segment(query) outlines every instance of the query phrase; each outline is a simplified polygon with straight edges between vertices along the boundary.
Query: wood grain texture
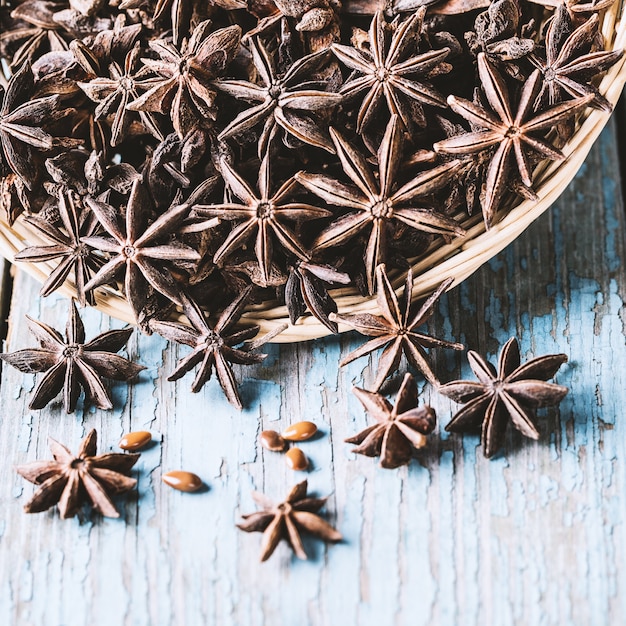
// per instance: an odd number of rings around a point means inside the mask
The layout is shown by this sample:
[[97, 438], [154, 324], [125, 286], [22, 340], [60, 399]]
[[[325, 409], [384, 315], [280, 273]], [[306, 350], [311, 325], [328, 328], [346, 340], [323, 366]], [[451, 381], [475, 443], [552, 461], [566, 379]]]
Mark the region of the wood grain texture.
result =
[[[623, 311], [624, 287], [624, 218], [614, 126], [607, 128], [579, 175], [555, 207], [504, 252], [444, 299], [429, 329], [495, 357], [499, 347], [513, 334], [520, 339], [523, 357], [565, 351], [570, 360], [556, 379], [572, 389], [559, 408], [541, 412], [539, 443], [510, 432], [504, 453], [489, 461], [482, 457], [477, 436], [449, 436], [443, 429], [456, 406], [426, 386], [422, 398], [436, 408], [441, 425], [410, 467], [385, 472], [371, 459], [354, 456], [343, 440], [370, 423], [349, 388], [373, 381], [375, 361], [360, 360], [338, 372], [337, 360], [362, 341], [353, 335], [293, 346], [267, 346], [268, 361], [247, 371], [241, 390], [247, 409], [240, 413], [229, 406], [214, 383], [194, 396], [189, 376], [174, 384], [164, 382], [179, 353], [158, 337], [132, 337], [128, 353], [148, 368], [133, 386], [113, 385], [114, 411], [86, 410], [67, 417], [58, 404], [38, 413], [26, 409], [35, 378], [4, 367], [0, 390], [0, 624], [25, 626], [138, 625], [317, 625], [598, 624], [620, 623], [626, 610], [626, 457], [623, 412], [626, 369]], [[138, 497], [120, 501], [122, 520], [89, 519], [61, 521], [56, 512], [27, 516], [20, 510], [33, 488], [14, 473], [12, 465], [46, 457], [48, 434], [74, 447], [91, 426], [100, 430], [100, 449], [113, 449], [124, 431], [150, 429], [159, 441], [144, 453], [137, 467]], [[257, 563], [261, 535], [240, 533], [234, 526], [240, 514], [253, 511], [252, 488], [279, 499], [304, 475], [317, 495], [330, 494], [327, 517], [345, 535], [344, 543], [328, 548], [314, 541], [304, 541], [312, 560], [299, 563], [283, 545], [267, 564]], [[8, 350], [30, 345], [22, 314], [27, 313], [59, 327], [65, 323], [67, 303], [61, 299], [38, 300], [38, 286], [19, 274], [14, 287]], [[280, 454], [266, 452], [258, 444], [258, 432], [304, 419], [318, 423], [322, 435], [301, 445], [314, 466], [308, 474], [293, 474]], [[200, 474], [209, 490], [185, 495], [161, 485], [161, 473], [183, 468]], [[464, 355], [438, 352], [433, 361], [442, 380], [471, 376]], [[120, 324], [92, 311], [83, 313], [88, 336]]]

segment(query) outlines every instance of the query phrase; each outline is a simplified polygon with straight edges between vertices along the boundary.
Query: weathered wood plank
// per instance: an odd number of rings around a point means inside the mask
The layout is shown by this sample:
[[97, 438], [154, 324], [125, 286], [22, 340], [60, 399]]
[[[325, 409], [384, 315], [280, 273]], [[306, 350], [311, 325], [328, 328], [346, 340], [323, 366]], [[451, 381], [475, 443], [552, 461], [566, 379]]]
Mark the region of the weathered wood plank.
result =
[[[505, 453], [488, 462], [482, 458], [477, 437], [448, 436], [443, 429], [455, 406], [426, 387], [423, 398], [437, 409], [441, 424], [430, 445], [409, 468], [383, 472], [373, 460], [354, 456], [343, 440], [369, 423], [349, 387], [371, 383], [374, 371], [365, 359], [337, 372], [337, 360], [361, 341], [352, 335], [297, 346], [269, 346], [267, 363], [253, 369], [241, 388], [248, 409], [240, 414], [228, 405], [214, 384], [196, 396], [188, 391], [190, 380], [165, 383], [179, 352], [155, 336], [132, 339], [129, 353], [148, 368], [134, 386], [114, 385], [115, 409], [64, 415], [58, 406], [37, 413], [26, 409], [34, 378], [4, 367], [0, 389], [0, 624], [71, 626], [86, 624], [377, 624], [604, 624], [619, 621], [626, 607], [626, 546], [623, 527], [626, 504], [626, 435], [622, 421], [626, 357], [623, 321], [624, 264], [624, 222], [614, 128], [610, 127], [591, 153], [581, 174], [555, 207], [514, 244], [444, 300], [430, 329], [492, 356], [513, 333], [520, 337], [523, 356], [564, 351], [571, 359], [557, 377], [572, 390], [559, 409], [542, 413], [540, 442], [530, 442], [511, 432]], [[11, 465], [47, 456], [47, 434], [74, 446], [93, 425], [101, 431], [101, 447], [111, 449], [124, 431], [141, 428], [164, 434], [161, 442], [145, 452], [138, 466], [138, 501], [123, 502], [123, 520], [60, 521], [55, 513], [25, 516], [20, 507], [33, 489], [13, 473]], [[266, 452], [256, 444], [261, 428], [280, 428], [299, 418], [319, 423], [323, 436], [301, 445], [315, 466], [307, 475], [313, 492], [331, 495], [327, 510], [347, 541], [329, 549], [308, 540], [304, 546], [313, 558], [304, 564], [293, 559], [283, 546], [267, 564], [257, 564], [260, 536], [241, 533], [234, 526], [240, 513], [255, 510], [249, 491], [256, 488], [278, 498], [301, 477], [288, 470], [281, 455]], [[65, 323], [66, 303], [62, 300], [38, 301], [34, 284], [18, 274], [13, 297], [9, 349], [29, 345], [22, 314], [27, 313], [59, 326]], [[160, 483], [161, 472], [183, 467], [202, 475], [210, 489], [192, 496], [172, 491]], [[443, 380], [470, 375], [463, 356], [438, 353], [434, 363]], [[84, 313], [88, 335], [119, 324], [90, 311]]]

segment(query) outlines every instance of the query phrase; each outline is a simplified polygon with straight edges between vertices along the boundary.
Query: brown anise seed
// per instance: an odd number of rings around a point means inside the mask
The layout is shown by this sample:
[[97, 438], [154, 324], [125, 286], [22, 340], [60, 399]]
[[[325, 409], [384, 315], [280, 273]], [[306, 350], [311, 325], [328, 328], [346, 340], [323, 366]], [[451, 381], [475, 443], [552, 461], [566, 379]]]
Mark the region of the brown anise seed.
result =
[[147, 431], [134, 431], [124, 435], [118, 444], [118, 447], [124, 450], [131, 451], [140, 449], [147, 445], [152, 439], [151, 433]]
[[195, 474], [190, 472], [179, 470], [175, 470], [167, 473], [162, 476], [162, 481], [169, 486], [180, 491], [187, 492], [193, 492], [199, 490], [203, 485], [201, 478]]
[[273, 451], [280, 452], [284, 450], [286, 443], [283, 437], [277, 432], [273, 430], [265, 430], [261, 432], [260, 439], [261, 445], [268, 450]]
[[317, 425], [309, 421], [299, 421], [301, 422], [294, 423], [281, 433], [283, 439], [290, 441], [303, 441], [311, 438], [317, 431]]
[[290, 469], [297, 471], [303, 471], [307, 469], [309, 464], [306, 456], [300, 448], [294, 447], [288, 450], [286, 454], [286, 462]]

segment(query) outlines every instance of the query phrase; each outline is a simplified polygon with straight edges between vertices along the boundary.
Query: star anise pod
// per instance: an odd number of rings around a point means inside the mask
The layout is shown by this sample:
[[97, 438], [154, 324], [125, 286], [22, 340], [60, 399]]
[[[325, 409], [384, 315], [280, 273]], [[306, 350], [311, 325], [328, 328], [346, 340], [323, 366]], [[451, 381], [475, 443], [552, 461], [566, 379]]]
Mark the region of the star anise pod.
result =
[[378, 422], [355, 436], [345, 439], [346, 443], [358, 444], [352, 451], [370, 457], [380, 457], [380, 466], [387, 469], [393, 469], [409, 463], [413, 454], [413, 450], [422, 448], [426, 443], [426, 437], [434, 430], [436, 423], [435, 411], [429, 406], [418, 407], [418, 394], [416, 382], [411, 373], [406, 373], [393, 406], [381, 395], [354, 386], [352, 390], [365, 409]]
[[238, 99], [257, 104], [243, 111], [233, 119], [219, 135], [219, 139], [223, 140], [240, 135], [264, 122], [264, 127], [260, 138], [258, 151], [260, 157], [266, 152], [271, 138], [278, 127], [297, 139], [311, 145], [333, 152], [333, 147], [326, 134], [321, 129], [310, 113], [317, 111], [328, 111], [340, 103], [343, 98], [340, 94], [322, 90], [320, 85], [311, 80], [311, 75], [320, 69], [328, 60], [328, 50], [323, 50], [296, 60], [282, 76], [277, 73], [270, 55], [261, 42], [253, 37], [248, 40], [248, 44], [256, 70], [263, 84], [259, 85], [244, 80], [220, 80], [213, 82], [216, 88]]
[[190, 247], [170, 238], [188, 214], [190, 207], [186, 204], [174, 205], [146, 227], [151, 201], [140, 180], [134, 180], [126, 208], [125, 227], [120, 226], [116, 209], [106, 203], [90, 198], [85, 199], [87, 204], [112, 238], [96, 236], [84, 237], [83, 242], [95, 249], [111, 254], [111, 258], [85, 286], [87, 291], [114, 280], [120, 273], [124, 273], [125, 294], [137, 319], [143, 325], [145, 321], [143, 313], [149, 289], [148, 285], [177, 304], [181, 303], [180, 288], [171, 273], [172, 264], [181, 261], [197, 261], [201, 256]]
[[5, 90], [0, 83], [0, 174], [5, 165], [20, 177], [30, 191], [38, 180], [40, 159], [37, 151], [47, 151], [57, 148], [71, 148], [79, 146], [83, 141], [65, 137], [53, 137], [39, 125], [44, 122], [52, 122], [58, 120], [71, 113], [72, 109], [60, 109], [58, 95], [32, 99], [34, 79], [29, 63], [24, 63], [20, 70], [14, 74]]
[[95, 510], [106, 517], [119, 518], [119, 513], [111, 498], [116, 495], [128, 492], [136, 486], [137, 480], [127, 475], [140, 457], [140, 453], [108, 453], [97, 455], [97, 432], [93, 428], [83, 440], [76, 455], [72, 454], [68, 448], [51, 438], [47, 440], [55, 460], [45, 461], [37, 461], [16, 467], [17, 473], [27, 480], [37, 485], [37, 489], [31, 498], [24, 507], [25, 513], [38, 513], [57, 505], [62, 519], [74, 517], [85, 503], [89, 501]]
[[[382, 100], [386, 101], [390, 114], [399, 116], [406, 128], [411, 128], [412, 122], [423, 127], [426, 123], [423, 105], [445, 108], [445, 98], [427, 82], [417, 81], [417, 77], [425, 77], [449, 70], [442, 62], [450, 52], [449, 48], [418, 53], [417, 46], [421, 34], [426, 7], [421, 7], [408, 19], [387, 24], [382, 11], [378, 11], [372, 20], [369, 32], [369, 52], [340, 44], [332, 44], [332, 50], [341, 62], [362, 75], [347, 81], [339, 92], [347, 98], [352, 98], [367, 90], [357, 116], [357, 133], [361, 131], [373, 118]], [[388, 36], [389, 29], [392, 34]]]
[[574, 30], [571, 19], [565, 4], [561, 4], [557, 8], [547, 28], [545, 42], [545, 59], [535, 53], [528, 58], [542, 73], [543, 83], [536, 102], [538, 108], [555, 105], [563, 100], [565, 95], [576, 98], [591, 94], [594, 98], [589, 102], [592, 107], [609, 112], [614, 108], [591, 82], [593, 78], [615, 64], [623, 55], [624, 51], [620, 49], [609, 51], [597, 51], [593, 49], [598, 32], [599, 18], [595, 13], [585, 22]]
[[274, 194], [271, 193], [272, 181], [270, 168], [272, 154], [269, 150], [261, 162], [258, 178], [258, 195], [253, 191], [247, 183], [225, 160], [220, 163], [220, 169], [229, 190], [245, 204], [239, 204], [232, 202], [224, 204], [198, 205], [193, 206], [193, 215], [200, 217], [217, 217], [221, 220], [238, 221], [215, 254], [212, 261], [219, 266], [228, 257], [239, 250], [256, 232], [255, 252], [264, 283], [269, 281], [275, 239], [288, 253], [303, 260], [308, 260], [309, 255], [292, 229], [284, 224], [285, 220], [298, 222], [322, 218], [331, 215], [331, 211], [300, 202], [286, 202], [298, 185], [294, 177], [287, 179]]
[[149, 45], [155, 53], [159, 55], [159, 59], [142, 59], [144, 65], [160, 77], [154, 86], [137, 99], [127, 105], [128, 110], [139, 111], [152, 111], [170, 115], [175, 129], [181, 139], [207, 118], [214, 121], [216, 117], [215, 101], [216, 93], [212, 86], [211, 81], [221, 75], [235, 55], [239, 47], [242, 29], [236, 24], [210, 33], [211, 21], [207, 19], [195, 28], [189, 40], [185, 39], [179, 49], [164, 39], [149, 40]]
[[92, 305], [96, 302], [91, 291], [85, 289], [85, 285], [103, 264], [103, 260], [81, 239], [93, 236], [99, 228], [99, 223], [95, 215], [90, 210], [83, 210], [79, 216], [74, 200], [74, 194], [69, 191], [59, 193], [58, 206], [59, 215], [64, 231], [48, 220], [38, 215], [27, 216], [25, 220], [48, 240], [54, 242], [50, 245], [31, 246], [23, 249], [15, 255], [15, 261], [35, 262], [34, 263], [60, 259], [59, 263], [49, 275], [41, 289], [40, 295], [46, 297], [62, 285], [72, 271], [76, 285], [77, 297], [81, 306]]
[[192, 384], [191, 391], [195, 393], [200, 391], [206, 382], [210, 380], [214, 369], [220, 384], [229, 402], [239, 409], [243, 409], [231, 364], [251, 365], [262, 361], [267, 355], [243, 350], [239, 346], [257, 335], [260, 328], [256, 325], [233, 332], [233, 328], [242, 313], [253, 288], [248, 285], [222, 312], [214, 326], [209, 323], [207, 316], [196, 303], [185, 296], [182, 297], [182, 309], [192, 326], [176, 322], [151, 320], [150, 328], [170, 341], [187, 345], [193, 348], [192, 352], [181, 360], [172, 374], [168, 378], [169, 382], [178, 380], [200, 363], [199, 368]]
[[437, 152], [459, 155], [480, 153], [496, 148], [487, 169], [484, 194], [481, 198], [483, 215], [486, 227], [490, 227], [511, 174], [511, 163], [514, 157], [516, 168], [523, 185], [532, 191], [532, 158], [536, 155], [553, 160], [564, 159], [564, 154], [545, 139], [547, 132], [556, 125], [572, 117], [587, 106], [594, 96], [590, 94], [552, 107], [533, 115], [533, 107], [541, 86], [541, 71], [535, 70], [524, 84], [518, 100], [516, 110], [512, 108], [508, 88], [503, 78], [482, 52], [478, 57], [478, 69], [483, 88], [492, 112], [467, 100], [450, 95], [447, 100], [452, 110], [483, 130], [468, 133], [437, 142], [433, 145]]
[[378, 391], [387, 377], [397, 369], [403, 352], [411, 365], [421, 372], [430, 383], [437, 385], [437, 379], [431, 368], [424, 348], [443, 347], [458, 350], [465, 349], [462, 344], [438, 339], [417, 331], [432, 315], [439, 298], [452, 283], [452, 279], [446, 279], [414, 312], [411, 302], [413, 283], [412, 269], [408, 269], [402, 300], [399, 300], [388, 279], [384, 265], [379, 265], [376, 272], [377, 284], [377, 303], [382, 315], [373, 315], [369, 313], [355, 314], [331, 314], [329, 319], [349, 325], [362, 334], [373, 338], [341, 360], [340, 367], [380, 348], [385, 348], [379, 359], [378, 372], [372, 391]]
[[110, 144], [116, 146], [127, 137], [129, 127], [133, 117], [137, 116], [147, 131], [161, 141], [163, 136], [156, 120], [151, 113], [143, 111], [134, 114], [126, 108], [128, 104], [139, 97], [139, 89], [144, 90], [152, 86], [155, 80], [147, 78], [151, 71], [145, 67], [135, 73], [135, 66], [141, 50], [138, 42], [126, 56], [123, 69], [117, 62], [113, 61], [108, 66], [109, 77], [96, 77], [88, 82], [78, 82], [78, 84], [91, 100], [98, 103], [94, 115], [94, 120], [99, 121], [113, 114]]
[[455, 173], [455, 162], [447, 163], [419, 173], [409, 182], [397, 189], [396, 175], [401, 162], [403, 130], [394, 114], [388, 125], [378, 151], [378, 181], [364, 156], [355, 149], [350, 142], [334, 129], [330, 129], [337, 153], [344, 171], [357, 187], [349, 186], [326, 175], [302, 172], [296, 173], [296, 180], [329, 204], [347, 208], [354, 211], [340, 217], [326, 228], [317, 238], [313, 245], [313, 249], [320, 250], [343, 245], [364, 230], [369, 229], [370, 233], [364, 256], [368, 292], [373, 294], [376, 268], [385, 258], [387, 231], [390, 223], [396, 222], [425, 233], [461, 236], [465, 231], [456, 222], [428, 208], [419, 205], [427, 202], [433, 192], [445, 186]]
[[11, 353], [0, 354], [0, 358], [22, 372], [31, 373], [40, 372], [45, 373], [38, 383], [29, 404], [29, 409], [42, 409], [63, 390], [64, 409], [68, 413], [74, 412], [82, 387], [87, 401], [102, 409], [113, 409], [109, 393], [101, 382], [101, 377], [116, 380], [130, 380], [145, 368], [115, 354], [124, 347], [133, 332], [132, 328], [106, 331], [85, 344], [84, 326], [72, 300], [64, 339], [58, 331], [43, 323], [27, 317], [28, 326], [41, 348], [19, 350]]
[[438, 391], [456, 402], [466, 404], [452, 419], [445, 429], [451, 432], [461, 432], [482, 426], [481, 441], [485, 457], [492, 457], [503, 444], [506, 431], [509, 421], [525, 436], [535, 440], [540, 437], [535, 424], [535, 408], [558, 404], [567, 393], [568, 388], [545, 381], [554, 376], [561, 365], [567, 361], [566, 354], [548, 355], [534, 358], [521, 366], [519, 347], [516, 337], [507, 341], [500, 354], [497, 371], [493, 366], [474, 351], [468, 351], [468, 362], [478, 381], [468, 381], [462, 380], [448, 383], [439, 387]]
[[245, 520], [236, 526], [247, 532], [263, 532], [260, 561], [266, 561], [271, 556], [281, 540], [286, 540], [298, 558], [306, 560], [307, 556], [304, 550], [300, 534], [303, 530], [326, 542], [337, 542], [342, 540], [341, 534], [316, 513], [325, 505], [327, 498], [317, 498], [307, 497], [308, 482], [305, 480], [292, 488], [283, 502], [276, 504], [264, 495], [258, 492], [252, 492], [252, 496], [261, 510], [241, 517]]

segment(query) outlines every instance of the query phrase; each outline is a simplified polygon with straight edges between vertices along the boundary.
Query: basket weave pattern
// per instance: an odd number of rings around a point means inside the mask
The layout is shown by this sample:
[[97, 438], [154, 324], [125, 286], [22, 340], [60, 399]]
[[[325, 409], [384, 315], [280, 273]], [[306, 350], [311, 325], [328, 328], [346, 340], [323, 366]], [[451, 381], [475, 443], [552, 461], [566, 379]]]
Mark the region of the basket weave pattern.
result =
[[[460, 213], [454, 216], [467, 231], [465, 236], [456, 238], [450, 243], [437, 242], [422, 256], [413, 260], [414, 286], [413, 299], [418, 299], [433, 291], [446, 277], [453, 277], [452, 286], [459, 284], [515, 239], [557, 199], [577, 173], [596, 139], [608, 121], [610, 114], [596, 109], [587, 109], [578, 123], [577, 131], [561, 150], [565, 156], [564, 161], [543, 163], [538, 166], [534, 179], [538, 201], [524, 200], [511, 209], [487, 231], [480, 215], [469, 217]], [[0, 217], [0, 253], [11, 262], [16, 254], [28, 245], [45, 245], [43, 238], [26, 222], [19, 219], [12, 225]], [[626, 47], [626, 21], [623, 16], [626, 0], [617, 0], [601, 17], [601, 30], [608, 50], [622, 49]], [[273, 300], [250, 308], [241, 319], [260, 325], [262, 335], [289, 322], [287, 308]], [[305, 315], [294, 325], [290, 325], [272, 340], [283, 343], [303, 341], [329, 335], [330, 331], [313, 316]], [[98, 309], [107, 314], [130, 323], [134, 323], [133, 313], [122, 295], [109, 287], [96, 290], [96, 302]], [[377, 312], [375, 298], [364, 298], [353, 288], [340, 288], [329, 292], [337, 302], [340, 313]], [[614, 106], [617, 102], [626, 83], [626, 55], [606, 73], [599, 85], [599, 90]], [[21, 263], [20, 267], [43, 283], [56, 264], [54, 262], [43, 263]], [[71, 298], [76, 292], [74, 283], [69, 279], [59, 291]], [[391, 277], [394, 288], [401, 289], [404, 277], [393, 273]], [[340, 326], [340, 332], [350, 329]]]

